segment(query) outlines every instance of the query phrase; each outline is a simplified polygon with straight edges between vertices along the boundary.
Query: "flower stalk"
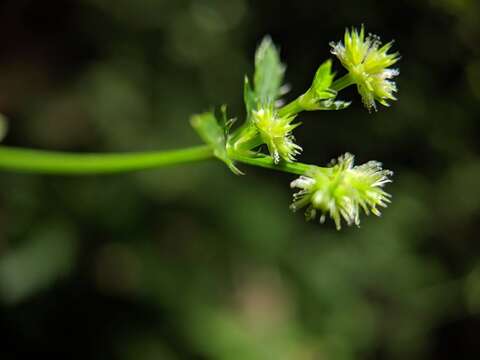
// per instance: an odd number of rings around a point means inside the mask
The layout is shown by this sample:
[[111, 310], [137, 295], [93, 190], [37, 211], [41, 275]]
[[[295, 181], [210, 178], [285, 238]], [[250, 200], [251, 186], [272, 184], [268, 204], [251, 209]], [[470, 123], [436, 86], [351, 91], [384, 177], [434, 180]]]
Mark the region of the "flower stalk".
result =
[[[281, 63], [278, 50], [269, 37], [264, 38], [255, 55], [255, 71], [252, 84], [245, 78], [243, 95], [246, 113], [243, 123], [234, 128], [235, 120], [228, 117], [226, 106], [221, 107], [219, 114], [212, 111], [192, 116], [190, 123], [206, 145], [162, 151], [123, 153], [71, 153], [0, 146], [0, 170], [5, 171], [62, 175], [86, 175], [119, 173], [166, 167], [215, 159], [222, 161], [233, 173], [239, 175], [244, 174], [237, 166], [243, 164], [285, 172], [300, 176], [290, 184], [296, 190], [291, 208], [294, 212], [305, 207], [306, 220], [311, 220], [318, 214], [322, 224], [328, 218], [332, 219], [337, 229], [341, 228], [342, 219], [348, 225], [360, 225], [360, 212], [380, 215], [379, 207], [386, 207], [391, 196], [382, 189], [391, 179], [392, 172], [383, 169], [379, 162], [371, 161], [359, 166], [354, 166], [353, 155], [346, 153], [326, 168], [295, 161], [302, 149], [296, 142], [293, 132], [301, 123], [295, 121], [302, 111], [339, 110], [347, 108], [351, 102], [338, 99], [340, 91], [355, 84], [367, 110], [376, 109], [376, 102], [388, 106], [387, 101], [394, 100], [397, 89], [393, 79], [399, 73], [397, 69], [389, 68], [400, 59], [397, 53], [389, 54], [392, 42], [382, 46], [378, 37], [366, 36], [363, 26], [359, 32], [355, 29], [345, 31], [344, 42], [331, 43], [332, 51], [348, 72], [337, 79], [330, 60], [323, 62], [316, 71], [310, 88], [285, 106], [281, 106], [281, 98], [285, 93], [284, 77], [286, 66]], [[6, 132], [6, 122], [0, 116], [0, 141]]]
[[[0, 170], [13, 172], [78, 176], [83, 175], [98, 175], [120, 173], [162, 168], [211, 160], [215, 158], [213, 148], [207, 145], [199, 146], [176, 150], [109, 154], [89, 153], [85, 154], [29, 149], [5, 146], [0, 146]], [[233, 160], [252, 166], [275, 170], [297, 175], [301, 175], [317, 166], [296, 162], [283, 162], [277, 165], [272, 157], [265, 155], [258, 155], [254, 157], [242, 155], [232, 151], [231, 156]]]
[[85, 154], [29, 149], [4, 146], [0, 146], [0, 170], [33, 173], [65, 175], [92, 175], [118, 173], [152, 169], [197, 162], [214, 158], [212, 146], [204, 145], [182, 149], [163, 151], [141, 152], [108, 154], [94, 153], [85, 153]]

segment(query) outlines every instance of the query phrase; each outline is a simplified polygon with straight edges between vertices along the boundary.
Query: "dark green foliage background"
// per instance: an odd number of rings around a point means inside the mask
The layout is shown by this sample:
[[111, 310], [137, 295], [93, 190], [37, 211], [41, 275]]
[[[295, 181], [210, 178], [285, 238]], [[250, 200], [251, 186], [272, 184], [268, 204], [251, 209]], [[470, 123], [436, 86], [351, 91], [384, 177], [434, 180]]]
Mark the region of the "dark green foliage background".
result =
[[[328, 42], [341, 39], [345, 26], [364, 24], [387, 41], [394, 38], [401, 54], [398, 103], [369, 115], [353, 88], [343, 94], [355, 103], [342, 112], [318, 112], [305, 115], [296, 136], [305, 149], [301, 161], [323, 164], [349, 150], [360, 163], [374, 158], [395, 172], [394, 183], [388, 187], [395, 200], [380, 219], [364, 217], [361, 229], [333, 230], [333, 226], [305, 223], [301, 215], [288, 212], [291, 176], [260, 169], [241, 167], [248, 175], [237, 178], [222, 163], [214, 161], [176, 168], [122, 175], [82, 178], [0, 174], [0, 359], [5, 360], [39, 357], [70, 359], [294, 359], [474, 359], [480, 356], [480, 244], [478, 240], [480, 213], [479, 111], [480, 107], [480, 5], [476, 0], [324, 1], [168, 0], [107, 0], [57, 1], [9, 0], [0, 2], [0, 110], [10, 118], [10, 131], [4, 143], [12, 145], [75, 151], [121, 151], [174, 148], [200, 142], [188, 124], [189, 115], [226, 102], [232, 115], [243, 116], [242, 89], [243, 74], [252, 72], [254, 49], [264, 34], [270, 34], [281, 49], [293, 98], [308, 86], [318, 64], [330, 56]], [[337, 61], [334, 69], [344, 74]]]

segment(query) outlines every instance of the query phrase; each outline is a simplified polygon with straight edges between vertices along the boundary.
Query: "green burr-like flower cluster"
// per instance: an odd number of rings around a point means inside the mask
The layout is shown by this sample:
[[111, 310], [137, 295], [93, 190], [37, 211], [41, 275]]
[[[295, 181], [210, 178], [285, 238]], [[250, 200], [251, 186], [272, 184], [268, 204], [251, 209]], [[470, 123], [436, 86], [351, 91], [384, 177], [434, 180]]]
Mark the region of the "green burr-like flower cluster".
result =
[[272, 156], [275, 163], [278, 164], [281, 159], [288, 161], [294, 161], [296, 156], [302, 151], [302, 148], [294, 142], [292, 131], [301, 124], [299, 123], [291, 124], [295, 117], [296, 116], [288, 116], [280, 117], [273, 108], [262, 108], [257, 111], [253, 111], [253, 115], [252, 120], [261, 137], [263, 143], [266, 144], [269, 152]]
[[327, 216], [333, 219], [338, 230], [341, 228], [341, 217], [345, 220], [348, 225], [354, 224], [358, 226], [360, 222], [360, 212], [362, 208], [366, 214], [372, 213], [378, 216], [380, 215], [378, 207], [385, 207], [389, 201], [390, 195], [383, 190], [383, 186], [390, 181], [391, 171], [382, 169], [381, 162], [371, 161], [359, 166], [354, 166], [354, 158], [352, 154], [347, 153], [338, 158], [338, 162], [332, 162], [332, 167], [313, 169], [291, 183], [291, 188], [301, 189], [294, 196], [294, 200], [291, 206], [292, 211], [296, 211], [301, 208], [307, 207], [305, 214], [308, 220], [315, 218], [317, 213], [320, 212], [320, 222], [325, 222]]
[[399, 53], [388, 53], [394, 42], [390, 42], [382, 46], [379, 37], [372, 35], [366, 37], [363, 25], [359, 33], [356, 29], [346, 30], [344, 38], [344, 42], [331, 43], [332, 50], [330, 51], [340, 60], [342, 64], [348, 71], [352, 81], [356, 84], [364, 104], [369, 110], [376, 109], [376, 101], [385, 106], [389, 106], [387, 100], [396, 100], [394, 94], [397, 90], [396, 85], [392, 79], [399, 74], [399, 70], [390, 68], [393, 65], [399, 61]]
[[235, 163], [240, 162], [281, 170], [300, 175], [290, 186], [299, 189], [290, 208], [295, 211], [305, 207], [307, 221], [315, 218], [318, 212], [322, 224], [329, 216], [340, 230], [342, 217], [347, 225], [360, 225], [360, 210], [380, 216], [379, 207], [385, 207], [389, 201], [390, 195], [383, 190], [383, 186], [390, 181], [391, 172], [383, 169], [379, 162], [371, 161], [359, 166], [353, 164], [354, 156], [348, 153], [338, 158], [336, 162], [327, 167], [321, 167], [295, 162], [302, 149], [296, 142], [292, 132], [302, 123], [295, 121], [301, 111], [340, 110], [347, 108], [351, 103], [337, 98], [342, 89], [355, 84], [364, 104], [369, 111], [376, 108], [376, 102], [388, 106], [387, 100], [396, 100], [394, 94], [397, 90], [393, 78], [399, 74], [399, 70], [390, 68], [400, 59], [398, 53], [389, 53], [392, 43], [382, 46], [378, 37], [372, 35], [366, 36], [363, 25], [360, 30], [346, 30], [343, 42], [331, 43], [331, 53], [337, 57], [348, 73], [338, 79], [332, 69], [332, 60], [327, 60], [320, 65], [309, 88], [294, 100], [285, 105], [281, 99], [288, 87], [284, 85], [285, 65], [281, 63], [278, 51], [269, 37], [265, 38], [257, 49], [255, 60], [255, 71], [252, 84], [247, 76], [244, 84], [245, 120], [241, 125], [233, 127], [235, 120], [228, 118], [225, 106], [219, 117], [210, 112], [192, 117], [192, 124], [203, 139], [214, 148], [215, 155], [224, 162], [237, 174], [241, 174]]

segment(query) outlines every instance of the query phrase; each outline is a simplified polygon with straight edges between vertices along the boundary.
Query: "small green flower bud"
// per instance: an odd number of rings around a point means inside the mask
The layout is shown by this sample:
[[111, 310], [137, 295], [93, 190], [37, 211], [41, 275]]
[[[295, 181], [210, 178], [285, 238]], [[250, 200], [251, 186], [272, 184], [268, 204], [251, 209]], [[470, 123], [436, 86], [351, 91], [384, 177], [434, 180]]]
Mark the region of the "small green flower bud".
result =
[[395, 82], [391, 80], [399, 74], [399, 70], [388, 68], [397, 62], [400, 58], [398, 53], [387, 54], [393, 43], [393, 41], [382, 46], [379, 37], [372, 35], [366, 37], [363, 25], [359, 33], [356, 29], [346, 30], [344, 38], [344, 43], [340, 42], [330, 44], [332, 48], [331, 52], [340, 60], [342, 64], [348, 71], [352, 81], [356, 84], [364, 104], [368, 110], [376, 109], [376, 101], [385, 106], [389, 106], [387, 100], [396, 100], [394, 94], [397, 90]]
[[283, 159], [287, 161], [294, 161], [296, 156], [301, 152], [302, 148], [298, 145], [294, 143], [294, 138], [291, 133], [300, 123], [291, 124], [295, 117], [296, 116], [288, 116], [282, 117], [278, 116], [272, 108], [263, 108], [257, 111], [253, 111], [253, 115], [252, 120], [260, 135], [262, 140], [267, 146], [270, 153], [275, 163], [279, 163], [280, 159]]
[[307, 207], [305, 214], [307, 221], [315, 218], [318, 210], [320, 214], [320, 222], [324, 223], [327, 215], [334, 220], [338, 231], [341, 227], [341, 218], [343, 218], [349, 226], [353, 224], [358, 226], [360, 222], [360, 208], [368, 215], [371, 211], [374, 215], [381, 216], [377, 206], [386, 207], [389, 202], [390, 195], [382, 189], [385, 184], [391, 182], [389, 178], [393, 173], [388, 170], [383, 170], [379, 162], [371, 161], [359, 166], [354, 166], [354, 156], [347, 152], [329, 167], [325, 168], [314, 167], [308, 172], [291, 183], [291, 187], [300, 189], [293, 197], [292, 210], [296, 211], [301, 208]]
[[327, 60], [318, 68], [311, 86], [306, 93], [299, 97], [298, 102], [301, 107], [305, 110], [311, 111], [312, 110], [340, 110], [349, 106], [351, 102], [347, 102], [335, 99], [337, 95], [337, 91], [332, 90], [331, 86], [334, 79], [335, 75], [331, 70], [331, 60]]

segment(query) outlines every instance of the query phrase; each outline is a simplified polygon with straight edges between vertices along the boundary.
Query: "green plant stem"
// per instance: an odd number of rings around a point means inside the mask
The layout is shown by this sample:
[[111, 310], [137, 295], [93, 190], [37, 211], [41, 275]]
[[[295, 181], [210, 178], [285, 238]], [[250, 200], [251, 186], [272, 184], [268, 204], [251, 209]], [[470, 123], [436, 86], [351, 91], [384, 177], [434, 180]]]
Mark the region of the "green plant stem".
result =
[[354, 84], [355, 83], [350, 74], [347, 74], [332, 83], [334, 84], [331, 85], [331, 89], [337, 91], [337, 92], [342, 90], [347, 87]]
[[[28, 149], [4, 146], [0, 146], [0, 170], [18, 172], [63, 175], [88, 175], [118, 173], [143, 170], [166, 167], [212, 159], [214, 155], [212, 148], [205, 145], [176, 150], [162, 151], [107, 154], [95, 153], [84, 153], [86, 154]], [[302, 163], [282, 162], [276, 165], [270, 156], [262, 155], [257, 155], [253, 157], [242, 155], [232, 151], [229, 155], [233, 160], [250, 165], [294, 174], [302, 175], [314, 166]]]
[[116, 154], [87, 153], [83, 154], [37, 150], [0, 146], [0, 170], [4, 170], [33, 173], [73, 175], [83, 175], [115, 173], [157, 168], [195, 162], [213, 158], [213, 149], [209, 146], [198, 146], [178, 150]]
[[[278, 110], [278, 113], [280, 117], [299, 113], [306, 110], [312, 110], [302, 106], [302, 97], [307, 96], [312, 96], [310, 92], [313, 90], [309, 89], [307, 92]], [[330, 88], [338, 92], [349, 86], [355, 84], [350, 74], [347, 74], [335, 81], [334, 81]]]
[[293, 114], [297, 114], [305, 110], [300, 104], [299, 97], [291, 102], [279, 109], [278, 112], [279, 116], [281, 117]]
[[285, 162], [283, 161], [278, 164], [275, 164], [271, 156], [260, 155], [255, 157], [244, 156], [237, 153], [234, 153], [229, 155], [233, 160], [250, 165], [280, 171], [298, 175], [304, 175], [306, 172], [314, 167], [314, 165], [312, 165], [296, 162]]

